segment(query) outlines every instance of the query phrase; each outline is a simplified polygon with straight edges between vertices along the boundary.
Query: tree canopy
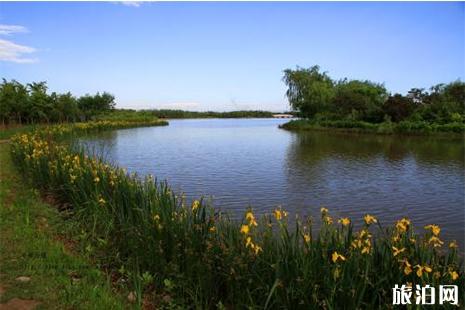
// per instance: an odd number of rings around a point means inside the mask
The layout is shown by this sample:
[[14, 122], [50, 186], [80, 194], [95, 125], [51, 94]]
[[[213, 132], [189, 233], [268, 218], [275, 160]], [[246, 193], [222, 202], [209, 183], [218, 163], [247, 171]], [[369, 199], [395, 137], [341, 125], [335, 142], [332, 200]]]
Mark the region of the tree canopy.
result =
[[22, 124], [66, 122], [80, 120], [86, 120], [102, 112], [113, 110], [115, 106], [115, 100], [114, 96], [106, 92], [91, 95], [87, 94], [78, 98], [74, 97], [70, 92], [59, 94], [55, 92], [49, 94], [46, 82], [35, 82], [24, 85], [15, 80], [8, 81], [4, 78], [0, 86], [0, 118], [3, 125], [13, 123]]
[[412, 88], [407, 95], [391, 94], [387, 91], [384, 85], [370, 81], [354, 80], [343, 79], [339, 81], [332, 80], [326, 72], [321, 72], [319, 66], [313, 66], [307, 69], [298, 67], [294, 70], [290, 69], [284, 70], [283, 80], [288, 87], [286, 94], [292, 109], [298, 112], [301, 117], [319, 120], [357, 120], [376, 123], [388, 120], [396, 122], [407, 120], [435, 122], [443, 123], [452, 122], [461, 122], [465, 120], [465, 82], [455, 81], [448, 84], [440, 84], [433, 86], [427, 91], [417, 88]]

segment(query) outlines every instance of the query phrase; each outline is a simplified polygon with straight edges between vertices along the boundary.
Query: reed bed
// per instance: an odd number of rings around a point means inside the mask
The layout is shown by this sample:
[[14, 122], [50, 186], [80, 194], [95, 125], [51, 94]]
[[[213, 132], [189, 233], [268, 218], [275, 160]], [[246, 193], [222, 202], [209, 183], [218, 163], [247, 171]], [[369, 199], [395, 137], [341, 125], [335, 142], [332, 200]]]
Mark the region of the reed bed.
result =
[[459, 256], [456, 242], [445, 244], [441, 239], [439, 226], [433, 224], [425, 227], [425, 234], [415, 234], [410, 219], [401, 218], [391, 227], [383, 227], [379, 219], [365, 214], [363, 227], [356, 231], [349, 218], [334, 219], [326, 208], [321, 209], [321, 228], [318, 234], [312, 234], [312, 218], [291, 218], [281, 207], [266, 215], [257, 218], [251, 209], [245, 210], [242, 220], [232, 220], [226, 215], [216, 211], [201, 199], [188, 203], [184, 197], [172, 192], [168, 185], [149, 176], [142, 179], [98, 158], [89, 156], [58, 139], [68, 133], [137, 125], [110, 122], [49, 127], [13, 137], [11, 141], [11, 154], [20, 171], [41, 190], [53, 193], [73, 213], [69, 220], [83, 227], [81, 240], [90, 254], [102, 267], [116, 272], [116, 283], [126, 283], [135, 292], [133, 296], [141, 305], [149, 303], [159, 307], [174, 306], [193, 308], [320, 308], [329, 309], [386, 308], [392, 304], [392, 288], [397, 284], [435, 286], [453, 284], [460, 286], [460, 304], [463, 305], [463, 289], [465, 281], [462, 260]]

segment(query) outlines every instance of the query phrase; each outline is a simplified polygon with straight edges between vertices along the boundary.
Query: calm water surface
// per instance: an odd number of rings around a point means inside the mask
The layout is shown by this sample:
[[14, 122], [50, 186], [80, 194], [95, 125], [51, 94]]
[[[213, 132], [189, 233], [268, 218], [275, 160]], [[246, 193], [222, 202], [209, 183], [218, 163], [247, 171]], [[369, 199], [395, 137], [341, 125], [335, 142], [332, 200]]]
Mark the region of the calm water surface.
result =
[[464, 139], [450, 139], [435, 137], [400, 137], [319, 132], [305, 132], [295, 133], [279, 129], [278, 125], [287, 121], [276, 119], [196, 119], [192, 120], [171, 120], [169, 126], [129, 129], [106, 132], [84, 140], [85, 144], [104, 155], [108, 159], [140, 175], [152, 174], [160, 180], [167, 180], [175, 191], [184, 192], [189, 199], [205, 196], [210, 197], [214, 206], [230, 212], [234, 215], [242, 215], [245, 208], [250, 205], [258, 213], [266, 213], [281, 205], [290, 212], [319, 217], [319, 208], [326, 205], [334, 216], [361, 218], [366, 212], [377, 216], [383, 224], [390, 224], [404, 215], [410, 217], [417, 226], [435, 223], [443, 226], [443, 236], [448, 239], [457, 239], [463, 247], [465, 234], [464, 185]]

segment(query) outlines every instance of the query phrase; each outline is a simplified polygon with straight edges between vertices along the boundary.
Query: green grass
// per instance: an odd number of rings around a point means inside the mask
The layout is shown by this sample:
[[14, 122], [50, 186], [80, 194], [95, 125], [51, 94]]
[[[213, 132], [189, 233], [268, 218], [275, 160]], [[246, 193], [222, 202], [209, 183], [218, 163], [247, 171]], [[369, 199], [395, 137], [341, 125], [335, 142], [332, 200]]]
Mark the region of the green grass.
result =
[[[394, 285], [410, 283], [423, 285], [456, 284], [462, 289], [465, 282], [463, 264], [454, 245], [441, 244], [439, 226], [427, 227], [425, 235], [416, 235], [409, 220], [404, 218], [392, 227], [383, 227], [380, 221], [367, 216], [365, 225], [357, 232], [349, 222], [338, 223], [326, 210], [322, 210], [322, 227], [318, 234], [312, 233], [312, 219], [299, 219], [289, 226], [287, 213], [282, 209], [256, 220], [251, 209], [246, 212], [242, 221], [233, 221], [199, 200], [190, 203], [174, 193], [166, 183], [160, 183], [148, 177], [143, 180], [97, 158], [89, 157], [79, 150], [58, 142], [58, 137], [70, 132], [76, 133], [117, 127], [116, 123], [107, 122], [75, 126], [70, 128], [57, 127], [45, 128], [30, 134], [15, 136], [12, 141], [11, 155], [19, 170], [41, 191], [51, 193], [60, 203], [66, 203], [72, 213], [68, 221], [82, 227], [80, 245], [99, 266], [114, 272], [118, 282], [128, 283], [130, 290], [135, 290], [138, 301], [149, 300], [159, 307], [234, 308], [322, 308], [333, 309], [382, 308], [390, 304]], [[463, 304], [463, 292], [459, 300]]]
[[5, 140], [11, 138], [13, 135], [21, 133], [25, 133], [35, 129], [36, 128], [40, 126], [41, 125], [23, 125], [19, 126], [15, 126], [5, 127], [0, 128], [0, 140]]
[[459, 122], [455, 123], [442, 124], [423, 122], [413, 122], [405, 121], [397, 123], [390, 122], [378, 123], [372, 123], [361, 121], [353, 121], [347, 120], [331, 121], [327, 120], [317, 121], [301, 119], [302, 120], [292, 120], [280, 126], [280, 128], [291, 130], [333, 130], [351, 132], [364, 133], [389, 134], [413, 134], [417, 135], [440, 134], [463, 134], [465, 131], [465, 124]]
[[[130, 307], [123, 298], [113, 292], [107, 276], [84, 257], [70, 251], [61, 240], [65, 239], [72, 229], [70, 223], [65, 221], [56, 209], [42, 201], [37, 190], [33, 190], [26, 185], [23, 179], [19, 177], [13, 166], [10, 157], [10, 145], [3, 142], [0, 146], [0, 202], [0, 284], [6, 291], [2, 297], [0, 303], [4, 303], [13, 298], [32, 299], [41, 302], [39, 309], [126, 309]], [[15, 280], [18, 276], [27, 276], [31, 278], [30, 282], [22, 283]]]

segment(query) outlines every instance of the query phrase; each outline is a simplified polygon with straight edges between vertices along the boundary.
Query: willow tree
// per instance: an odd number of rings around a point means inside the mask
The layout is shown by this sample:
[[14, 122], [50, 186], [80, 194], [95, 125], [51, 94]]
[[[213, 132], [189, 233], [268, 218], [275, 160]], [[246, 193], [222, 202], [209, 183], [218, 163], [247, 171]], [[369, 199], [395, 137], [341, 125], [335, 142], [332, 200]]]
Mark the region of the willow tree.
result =
[[334, 96], [334, 81], [328, 76], [326, 72], [320, 72], [320, 67], [316, 65], [307, 69], [298, 67], [295, 70], [289, 69], [284, 70], [284, 75], [283, 80], [288, 87], [286, 94], [292, 109], [300, 112], [301, 116], [311, 118], [317, 113], [325, 112], [331, 110], [331, 102]]

